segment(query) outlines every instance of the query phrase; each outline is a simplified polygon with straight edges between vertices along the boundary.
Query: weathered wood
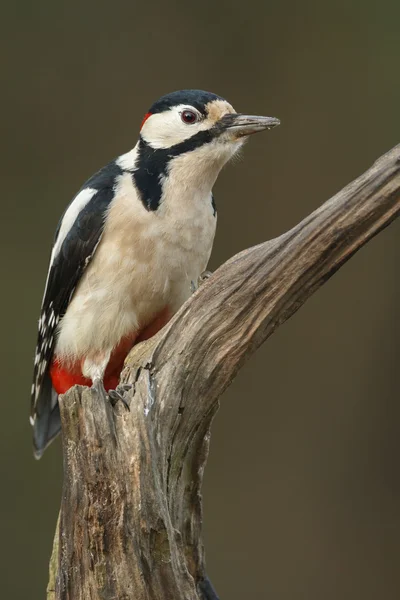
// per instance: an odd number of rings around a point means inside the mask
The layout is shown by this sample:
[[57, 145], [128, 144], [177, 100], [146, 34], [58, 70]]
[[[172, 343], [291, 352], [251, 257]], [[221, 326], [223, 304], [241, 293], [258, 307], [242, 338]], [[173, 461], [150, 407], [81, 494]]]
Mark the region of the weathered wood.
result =
[[279, 237], [238, 254], [218, 269], [190, 299], [168, 325], [152, 339], [134, 348], [128, 357], [122, 380], [134, 384], [127, 396], [130, 412], [120, 403], [113, 409], [108, 401], [87, 388], [76, 387], [60, 399], [63, 435], [64, 483], [60, 523], [60, 544], [54, 548], [58, 566], [56, 590], [56, 600], [217, 600], [216, 595], [207, 579], [201, 535], [202, 513], [201, 486], [209, 445], [211, 421], [218, 407], [218, 400], [246, 359], [287, 319], [365, 243], [394, 219], [400, 213], [400, 145], [381, 158], [365, 173], [288, 232]]
[[59, 535], [60, 515], [57, 521], [56, 530], [54, 538], [53, 545], [52, 554], [49, 566], [49, 579], [47, 589], [47, 600], [55, 600], [56, 596], [56, 579], [58, 571], [59, 545]]

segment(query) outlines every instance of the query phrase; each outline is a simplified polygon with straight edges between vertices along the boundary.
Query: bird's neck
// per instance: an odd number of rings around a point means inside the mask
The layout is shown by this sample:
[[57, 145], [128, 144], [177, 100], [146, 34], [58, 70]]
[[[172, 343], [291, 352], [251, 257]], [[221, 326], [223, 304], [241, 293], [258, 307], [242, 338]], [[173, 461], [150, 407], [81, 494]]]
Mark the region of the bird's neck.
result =
[[176, 197], [177, 201], [188, 201], [192, 198], [209, 197], [218, 174], [228, 158], [225, 154], [221, 154], [217, 151], [213, 152], [211, 147], [207, 144], [191, 152], [187, 152], [177, 155], [174, 151], [174, 147], [155, 149], [141, 138], [135, 147], [129, 152], [118, 159], [118, 163], [124, 170], [132, 172], [134, 183], [142, 201], [146, 208], [151, 211], [156, 211], [162, 203], [168, 189], [168, 197], [173, 192]]

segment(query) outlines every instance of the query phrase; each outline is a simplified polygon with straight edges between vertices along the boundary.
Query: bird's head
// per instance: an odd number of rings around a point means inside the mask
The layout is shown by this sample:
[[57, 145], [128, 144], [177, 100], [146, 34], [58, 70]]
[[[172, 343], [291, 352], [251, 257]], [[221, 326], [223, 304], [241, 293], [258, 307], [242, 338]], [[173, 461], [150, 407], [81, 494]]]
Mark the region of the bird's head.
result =
[[229, 159], [237, 153], [249, 135], [277, 126], [280, 122], [275, 117], [253, 116], [237, 113], [225, 99], [215, 94], [199, 90], [180, 90], [164, 96], [154, 103], [144, 117], [140, 132], [136, 165], [136, 183], [143, 193], [149, 189], [149, 177], [154, 176], [158, 182], [168, 178], [183, 183], [186, 188], [193, 186], [211, 189], [220, 170]]
[[238, 114], [226, 100], [215, 94], [199, 90], [181, 90], [164, 96], [154, 103], [145, 116], [143, 120], [140, 133], [141, 139], [153, 149], [169, 150], [173, 156], [192, 153], [196, 154], [196, 150], [206, 147], [213, 160], [219, 156], [224, 163], [238, 150], [248, 136], [257, 132], [274, 127], [280, 124], [278, 119], [270, 117]]

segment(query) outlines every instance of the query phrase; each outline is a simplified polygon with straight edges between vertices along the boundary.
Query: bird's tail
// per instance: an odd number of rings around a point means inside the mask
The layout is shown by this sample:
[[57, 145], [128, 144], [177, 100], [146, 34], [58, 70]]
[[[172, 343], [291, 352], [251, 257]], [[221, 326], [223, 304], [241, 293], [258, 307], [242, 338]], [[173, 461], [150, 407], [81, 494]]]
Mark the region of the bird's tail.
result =
[[33, 435], [34, 455], [36, 459], [40, 458], [46, 448], [61, 430], [61, 424], [58, 400], [58, 395], [53, 388], [49, 374], [44, 377], [39, 396], [36, 403], [35, 411], [35, 415], [33, 423]]

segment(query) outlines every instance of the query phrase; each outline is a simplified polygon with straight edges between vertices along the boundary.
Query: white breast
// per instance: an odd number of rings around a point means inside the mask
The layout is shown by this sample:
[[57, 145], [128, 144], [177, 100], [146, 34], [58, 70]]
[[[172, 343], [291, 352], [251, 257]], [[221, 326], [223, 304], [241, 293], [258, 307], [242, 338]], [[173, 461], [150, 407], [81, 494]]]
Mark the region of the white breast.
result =
[[154, 212], [146, 210], [137, 194], [130, 172], [121, 176], [116, 192], [116, 197], [110, 207], [102, 239], [92, 260], [82, 278], [59, 328], [59, 333], [55, 354], [63, 358], [77, 359], [90, 352], [101, 352], [112, 349], [124, 336], [141, 330], [150, 323], [157, 314], [167, 306], [174, 313], [191, 294], [191, 285], [205, 269], [210, 256], [215, 233], [216, 221], [212, 207], [210, 187], [201, 185], [189, 193], [183, 179], [178, 186], [172, 176], [165, 182], [163, 200], [158, 210]]

